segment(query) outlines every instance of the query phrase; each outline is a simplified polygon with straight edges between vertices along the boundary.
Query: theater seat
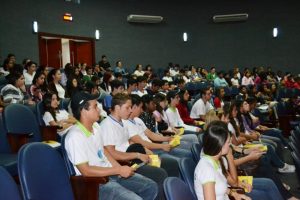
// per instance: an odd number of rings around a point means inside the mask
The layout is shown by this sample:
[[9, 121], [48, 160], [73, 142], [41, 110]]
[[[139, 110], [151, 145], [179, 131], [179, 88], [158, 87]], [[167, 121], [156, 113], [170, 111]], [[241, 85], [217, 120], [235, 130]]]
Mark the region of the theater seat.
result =
[[12, 153], [9, 143], [8, 144], [6, 129], [5, 131], [4, 126], [2, 118], [2, 114], [0, 114], [0, 166], [4, 167], [12, 176], [16, 176], [18, 174], [17, 163], [17, 155], [16, 153]]
[[43, 115], [45, 111], [44, 110], [44, 106], [43, 102], [38, 102], [36, 105], [36, 115], [37, 121], [39, 125], [41, 131], [42, 137], [42, 139], [46, 141], [49, 140], [57, 140], [58, 136], [57, 131], [58, 127], [56, 126], [46, 126], [44, 121], [43, 119]]
[[298, 177], [298, 181], [300, 181], [300, 158], [295, 152], [291, 152], [292, 157], [296, 168], [296, 172]]
[[70, 200], [74, 198], [71, 185], [66, 167], [62, 158], [58, 151], [46, 144], [38, 142], [32, 142], [24, 145], [20, 150], [18, 157], [18, 163], [19, 177], [22, 189], [23, 195], [25, 200], [33, 199], [52, 200]]
[[65, 139], [68, 133], [67, 133], [62, 136], [61, 141], [61, 150], [63, 157], [68, 173], [72, 186], [75, 198], [75, 199], [79, 200], [83, 199], [88, 200], [98, 200], [99, 192], [99, 186], [100, 184], [104, 184], [108, 182], [108, 177], [90, 177], [76, 176], [75, 170], [72, 163], [70, 161], [67, 154], [65, 147]]
[[2, 167], [0, 167], [0, 186], [1, 184], [0, 191], [0, 199], [3, 200], [22, 200], [21, 195], [17, 185], [14, 180], [8, 172]]
[[167, 200], [196, 200], [186, 184], [183, 181], [176, 177], [169, 177], [165, 179], [164, 183], [164, 187], [165, 195]]
[[197, 199], [196, 194], [194, 188], [194, 171], [196, 167], [196, 163], [190, 158], [182, 158], [179, 163], [179, 169], [181, 177], [183, 180], [188, 186], [195, 199]]
[[198, 163], [200, 159], [200, 155], [202, 147], [202, 144], [199, 140], [199, 145], [198, 143], [194, 143], [191, 148], [192, 153], [194, 161], [197, 163]]
[[20, 147], [24, 144], [30, 142], [37, 142], [41, 141], [41, 136], [38, 124], [35, 116], [32, 110], [27, 106], [20, 104], [11, 104], [4, 108], [4, 113], [3, 117], [5, 126], [7, 131], [8, 139], [11, 146], [11, 148], [13, 152], [17, 152]]

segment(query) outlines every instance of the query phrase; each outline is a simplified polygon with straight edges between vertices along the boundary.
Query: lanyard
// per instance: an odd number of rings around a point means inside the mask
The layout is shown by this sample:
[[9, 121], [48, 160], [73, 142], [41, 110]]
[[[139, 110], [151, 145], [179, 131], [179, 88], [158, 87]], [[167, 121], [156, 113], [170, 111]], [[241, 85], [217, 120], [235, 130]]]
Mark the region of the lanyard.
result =
[[113, 117], [110, 115], [109, 116], [110, 118], [117, 123], [122, 127], [123, 127], [123, 123], [117, 120]]

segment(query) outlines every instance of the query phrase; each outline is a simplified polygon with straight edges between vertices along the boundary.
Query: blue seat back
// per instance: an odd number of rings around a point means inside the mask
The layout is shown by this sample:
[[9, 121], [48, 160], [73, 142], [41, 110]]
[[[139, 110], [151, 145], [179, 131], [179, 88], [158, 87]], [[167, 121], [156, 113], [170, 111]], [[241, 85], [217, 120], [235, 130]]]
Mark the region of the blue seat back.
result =
[[7, 139], [7, 134], [6, 130], [4, 126], [4, 123], [2, 113], [0, 113], [0, 153], [11, 153], [11, 149]]
[[59, 153], [54, 149], [46, 144], [34, 142], [35, 143], [29, 143], [23, 146], [20, 150], [18, 158], [18, 164], [19, 176], [22, 188], [23, 194], [25, 200], [33, 199], [54, 200], [52, 199], [61, 200], [65, 200], [74, 199], [71, 185], [67, 170], [63, 160]]
[[294, 161], [295, 166], [297, 175], [298, 177], [298, 181], [300, 181], [300, 158], [295, 152], [291, 152], [292, 157]]
[[196, 163], [190, 158], [182, 158], [179, 163], [179, 169], [181, 177], [183, 180], [188, 186], [195, 199], [197, 198], [196, 195], [194, 188], [194, 171], [196, 167]]
[[167, 200], [185, 200], [183, 199], [190, 200], [196, 200], [190, 191], [188, 187], [183, 181], [176, 177], [169, 177], [165, 179], [164, 183], [164, 187], [165, 195]]
[[199, 141], [199, 145], [198, 143], [194, 143], [191, 148], [192, 153], [194, 161], [194, 162], [198, 163], [200, 159], [200, 155], [202, 147], [202, 142]]
[[4, 108], [4, 122], [7, 132], [7, 133], [22, 134], [30, 134], [31, 136], [29, 140], [30, 142], [37, 141], [41, 141], [41, 136], [39, 126], [37, 122], [36, 118], [32, 110], [27, 106], [20, 104], [11, 104]]
[[0, 191], [0, 199], [7, 200], [22, 200], [21, 195], [17, 185], [14, 180], [11, 176], [4, 168], [0, 166], [0, 186], [1, 184]]
[[36, 106], [36, 115], [39, 126], [45, 126], [45, 121], [44, 123], [43, 116], [45, 111], [44, 110], [44, 103], [41, 101], [37, 103]]
[[68, 175], [71, 176], [77, 175], [76, 174], [76, 173], [72, 163], [70, 161], [67, 154], [65, 147], [65, 139], [68, 133], [64, 134], [61, 138], [61, 151], [65, 164], [66, 167], [68, 171]]

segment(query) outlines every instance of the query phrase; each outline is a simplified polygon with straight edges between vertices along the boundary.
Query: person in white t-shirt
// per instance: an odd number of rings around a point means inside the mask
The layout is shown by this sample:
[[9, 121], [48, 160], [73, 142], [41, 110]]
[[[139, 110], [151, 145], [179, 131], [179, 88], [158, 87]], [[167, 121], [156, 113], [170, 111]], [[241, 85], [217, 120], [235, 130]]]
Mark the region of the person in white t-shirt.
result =
[[191, 114], [190, 112], [190, 117], [194, 119], [199, 119], [199, 118], [204, 121], [205, 121], [205, 116], [208, 111], [212, 109], [213, 109], [213, 107], [209, 101], [210, 101], [211, 97], [211, 92], [209, 88], [204, 88], [206, 89], [202, 90], [201, 95], [202, 98], [196, 101], [192, 107]]
[[174, 90], [170, 91], [169, 91], [167, 95], [167, 98], [169, 105], [168, 109], [165, 112], [166, 120], [169, 126], [173, 128], [180, 127], [184, 127], [186, 133], [188, 131], [192, 133], [196, 133], [201, 131], [202, 129], [198, 127], [185, 124], [181, 118], [179, 114], [178, 110], [176, 107], [179, 103], [180, 98], [179, 95], [179, 91]]
[[213, 121], [208, 127], [204, 135], [203, 140], [203, 154], [200, 160], [195, 169], [194, 176], [194, 186], [196, 194], [198, 199], [202, 199], [206, 200], [208, 199], [225, 200], [229, 200], [229, 195], [236, 199], [240, 199], [251, 200], [246, 195], [240, 194], [228, 188], [228, 183], [223, 171], [224, 167], [221, 166], [222, 162], [220, 161], [222, 156], [227, 154], [229, 150], [230, 146], [230, 136], [227, 130], [217, 124], [221, 121]]
[[98, 95], [93, 95], [83, 92], [77, 92], [72, 98], [71, 105], [73, 114], [78, 121], [69, 131], [65, 139], [65, 147], [68, 157], [75, 169], [76, 175], [99, 177], [109, 176], [109, 182], [100, 186], [99, 199], [113, 199], [140, 200], [145, 199], [152, 200], [156, 198], [157, 194], [157, 184], [153, 181], [141, 175], [134, 173], [135, 169], [128, 166], [121, 166], [110, 154], [104, 147], [101, 135], [102, 134], [101, 129], [96, 122], [99, 120], [99, 110], [97, 104], [97, 99]]
[[35, 63], [31, 61], [29, 62], [25, 65], [26, 70], [23, 74], [25, 79], [25, 85], [29, 86], [30, 85], [32, 84], [33, 79], [36, 72], [36, 63]]
[[[111, 114], [107, 118], [102, 121], [100, 125], [101, 129], [103, 144], [106, 150], [111, 154], [113, 158], [119, 161], [132, 162], [141, 161], [146, 164], [148, 163], [150, 159], [147, 151], [140, 144], [139, 150], [143, 149], [144, 152], [139, 151], [135, 151], [133, 147], [129, 142], [130, 139], [129, 134], [122, 121], [122, 120], [126, 120], [129, 118], [131, 111], [132, 103], [129, 95], [120, 93], [112, 97]], [[137, 170], [137, 172], [153, 180], [159, 185], [159, 191], [158, 195], [160, 199], [164, 197], [163, 186], [163, 181], [168, 175], [164, 169], [150, 166], [148, 165], [144, 165]], [[137, 147], [139, 145], [133, 144]]]
[[70, 115], [67, 111], [62, 109], [61, 111], [59, 108], [59, 99], [55, 93], [47, 93], [44, 97], [43, 101], [45, 113], [44, 112], [43, 119], [44, 121], [46, 126], [58, 126], [59, 128], [56, 132], [61, 136], [66, 133], [71, 126], [76, 123], [76, 119]]

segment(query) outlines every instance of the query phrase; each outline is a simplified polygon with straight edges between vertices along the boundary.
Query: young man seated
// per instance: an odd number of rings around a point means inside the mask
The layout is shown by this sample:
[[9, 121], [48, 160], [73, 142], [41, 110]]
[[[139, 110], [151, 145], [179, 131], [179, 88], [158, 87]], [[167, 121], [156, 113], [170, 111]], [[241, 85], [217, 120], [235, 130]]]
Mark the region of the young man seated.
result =
[[[145, 154], [146, 150], [142, 146], [138, 149], [133, 149], [129, 142], [129, 135], [122, 121], [122, 120], [126, 120], [130, 117], [132, 103], [129, 95], [120, 93], [114, 96], [113, 96], [111, 109], [111, 113], [106, 119], [101, 122], [100, 127], [103, 144], [105, 148], [115, 160], [122, 161], [134, 161], [138, 160], [145, 163], [145, 164], [149, 162], [149, 155]], [[153, 180], [158, 183], [159, 189], [159, 199], [164, 199], [163, 184], [164, 179], [168, 176], [167, 172], [164, 169], [150, 166], [149, 165], [145, 165], [136, 170], [137, 172]], [[141, 149], [144, 151], [142, 153]]]
[[111, 80], [110, 86], [111, 84], [112, 91], [110, 95], [105, 96], [104, 100], [103, 101], [103, 105], [106, 112], [110, 113], [111, 109], [111, 103], [113, 96], [119, 93], [122, 93], [124, 90], [124, 83], [116, 79], [115, 78], [112, 82]]
[[156, 198], [157, 194], [157, 184], [150, 179], [136, 173], [134, 169], [128, 166], [121, 166], [110, 154], [103, 146], [103, 141], [101, 137], [102, 133], [99, 125], [96, 123], [99, 119], [99, 110], [97, 106], [97, 99], [98, 95], [93, 95], [83, 92], [78, 92], [73, 96], [71, 104], [73, 115], [79, 121], [69, 131], [65, 141], [65, 146], [69, 159], [73, 164], [77, 175], [100, 177], [106, 176], [110, 176], [110, 182], [100, 186], [100, 190], [99, 199], [122, 199], [131, 200], [133, 199], [138, 200], [147, 199], [152, 200]]

